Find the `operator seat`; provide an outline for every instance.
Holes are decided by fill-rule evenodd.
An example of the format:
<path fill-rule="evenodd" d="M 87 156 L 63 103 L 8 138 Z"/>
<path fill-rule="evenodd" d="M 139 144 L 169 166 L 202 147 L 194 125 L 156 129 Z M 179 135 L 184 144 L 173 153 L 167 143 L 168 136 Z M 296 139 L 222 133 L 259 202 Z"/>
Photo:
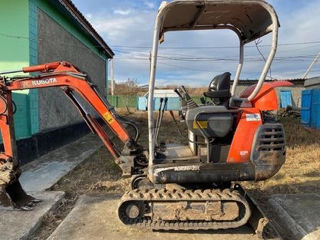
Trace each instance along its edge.
<path fill-rule="evenodd" d="M 200 106 L 190 109 L 186 113 L 186 122 L 188 129 L 196 135 L 203 136 L 208 139 L 213 138 L 223 138 L 228 135 L 232 128 L 234 119 L 232 113 L 228 109 L 229 104 L 229 100 L 231 96 L 230 91 L 230 79 L 231 73 L 226 72 L 213 78 L 210 84 L 207 92 L 204 92 L 204 96 L 210 98 L 214 104 L 211 104 Z"/>
<path fill-rule="evenodd" d="M 229 100 L 231 96 L 230 91 L 230 79 L 231 73 L 229 72 L 225 72 L 224 74 L 218 75 L 214 77 L 210 84 L 207 92 L 204 92 L 204 96 L 210 98 L 215 105 L 222 105 L 227 106 Z"/>

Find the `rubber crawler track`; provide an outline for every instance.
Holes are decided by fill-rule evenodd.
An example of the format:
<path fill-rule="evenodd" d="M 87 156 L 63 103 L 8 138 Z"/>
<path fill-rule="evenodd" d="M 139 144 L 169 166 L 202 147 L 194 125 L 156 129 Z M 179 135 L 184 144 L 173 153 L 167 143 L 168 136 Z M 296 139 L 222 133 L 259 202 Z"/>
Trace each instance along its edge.
<path fill-rule="evenodd" d="M 215 189 L 199 190 L 174 190 L 160 189 L 145 190 L 135 189 L 126 193 L 122 196 L 118 210 L 120 220 L 126 225 L 142 228 L 156 230 L 211 230 L 237 228 L 247 223 L 251 215 L 251 211 L 248 203 L 242 195 L 236 190 L 225 189 L 223 191 Z M 168 202 L 168 204 L 173 201 L 187 201 L 191 202 L 204 201 L 233 201 L 238 203 L 243 208 L 242 212 L 244 213 L 240 220 L 238 218 L 234 221 L 171 221 L 153 220 L 147 216 L 143 216 L 136 220 L 126 217 L 124 206 L 131 201 L 144 203 L 159 202 Z"/>

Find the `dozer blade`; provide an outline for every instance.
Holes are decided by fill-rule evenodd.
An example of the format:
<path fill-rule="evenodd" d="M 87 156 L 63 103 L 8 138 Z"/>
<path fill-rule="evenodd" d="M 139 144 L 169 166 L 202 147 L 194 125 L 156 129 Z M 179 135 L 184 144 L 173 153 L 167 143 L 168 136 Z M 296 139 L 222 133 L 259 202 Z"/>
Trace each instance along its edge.
<path fill-rule="evenodd" d="M 22 210 L 27 211 L 32 210 L 32 207 L 37 203 L 41 201 L 27 194 L 23 189 L 19 181 L 18 180 L 6 186 L 3 186 L 5 185 L 0 186 L 0 208 L 13 208 Z"/>

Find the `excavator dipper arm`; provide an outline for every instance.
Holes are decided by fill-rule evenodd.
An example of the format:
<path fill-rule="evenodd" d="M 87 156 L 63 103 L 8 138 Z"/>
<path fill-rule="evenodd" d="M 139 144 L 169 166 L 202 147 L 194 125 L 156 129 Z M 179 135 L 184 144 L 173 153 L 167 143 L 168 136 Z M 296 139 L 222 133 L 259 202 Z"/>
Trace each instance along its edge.
<path fill-rule="evenodd" d="M 118 119 L 116 113 L 111 109 L 109 104 L 100 97 L 95 87 L 86 74 L 79 72 L 72 64 L 65 62 L 55 62 L 51 63 L 23 68 L 22 72 L 26 73 L 39 72 L 40 75 L 8 79 L 0 76 L 0 125 L 2 140 L 3 138 L 4 152 L 0 152 L 0 206 L 11 206 L 27 210 L 36 200 L 25 193 L 19 182 L 20 171 L 15 140 L 13 119 L 14 105 L 12 99 L 12 91 L 17 90 L 56 87 L 62 88 L 67 97 L 71 100 L 87 124 L 91 131 L 99 136 L 109 151 L 115 159 L 120 159 L 124 162 L 134 161 L 136 155 L 141 155 L 141 147 L 131 138 L 126 130 Z M 89 103 L 96 111 L 113 132 L 124 144 L 124 148 L 121 153 L 116 149 L 108 134 L 99 122 L 87 112 L 78 99 L 76 93 Z M 135 163 L 130 163 L 128 168 L 132 169 Z M 122 160 L 127 156 L 128 159 Z"/>

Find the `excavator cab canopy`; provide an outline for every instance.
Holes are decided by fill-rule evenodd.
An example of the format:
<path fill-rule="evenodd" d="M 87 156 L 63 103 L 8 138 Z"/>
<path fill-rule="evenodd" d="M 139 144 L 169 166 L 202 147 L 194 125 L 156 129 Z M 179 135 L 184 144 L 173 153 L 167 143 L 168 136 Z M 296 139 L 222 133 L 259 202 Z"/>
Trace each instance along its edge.
<path fill-rule="evenodd" d="M 165 1 L 161 3 L 155 22 L 154 31 L 149 83 L 148 113 L 149 137 L 149 172 L 152 167 L 154 156 L 154 148 L 155 144 L 154 140 L 153 117 L 154 102 L 153 100 L 156 74 L 157 59 L 159 43 L 164 41 L 164 36 L 166 32 L 171 31 L 201 30 L 228 29 L 234 31 L 237 35 L 239 39 L 239 62 L 234 79 L 230 96 L 229 105 L 232 106 L 237 104 L 250 106 L 250 104 L 258 94 L 262 87 L 271 64 L 276 52 L 277 46 L 279 21 L 276 13 L 272 6 L 263 0 L 176 0 L 169 2 Z M 244 45 L 259 38 L 264 36 L 269 33 L 272 33 L 272 42 L 270 52 L 267 58 L 257 84 L 248 96 L 235 96 L 236 90 L 243 65 L 244 59 Z"/>
<path fill-rule="evenodd" d="M 241 42 L 246 43 L 250 42 L 267 34 L 273 30 L 273 25 L 274 21 L 279 25 L 276 14 L 271 6 L 267 3 L 263 1 L 249 0 L 235 0 L 231 1 L 213 0 L 180 0 L 169 3 L 163 2 L 160 8 L 160 12 L 164 12 L 160 26 L 160 35 L 163 40 L 164 33 L 168 31 L 195 30 L 226 29 L 232 30 L 238 35 Z"/>

